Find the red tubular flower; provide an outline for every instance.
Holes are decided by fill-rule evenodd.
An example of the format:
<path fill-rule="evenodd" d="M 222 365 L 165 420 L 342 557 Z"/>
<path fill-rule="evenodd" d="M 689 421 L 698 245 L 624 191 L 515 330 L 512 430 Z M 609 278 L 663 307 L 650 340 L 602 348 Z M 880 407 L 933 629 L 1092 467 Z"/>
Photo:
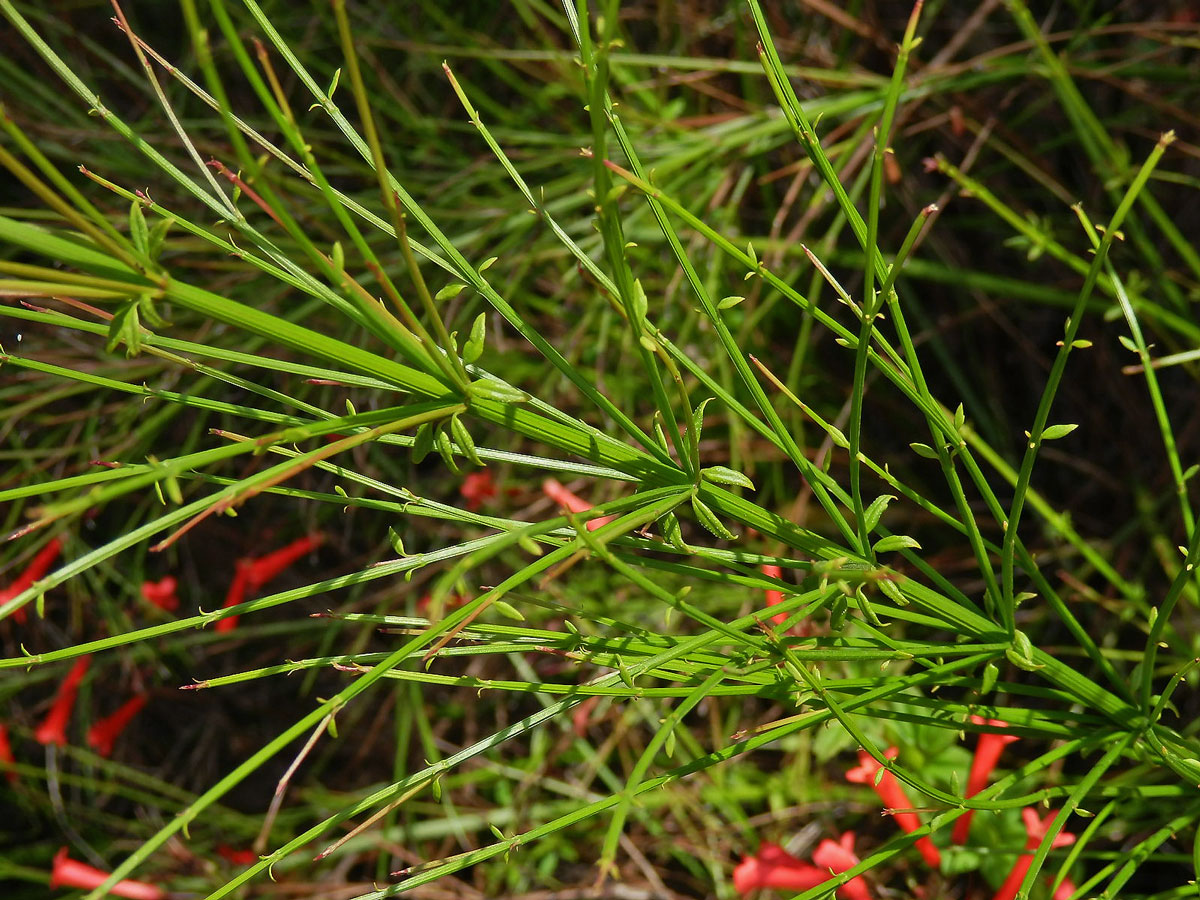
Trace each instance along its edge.
<path fill-rule="evenodd" d="M 247 588 L 253 591 L 263 586 L 301 558 L 319 546 L 324 540 L 323 534 L 317 533 L 296 540 L 278 550 L 247 562 Z"/>
<path fill-rule="evenodd" d="M 968 780 L 965 797 L 969 798 L 980 792 L 986 785 L 1005 745 L 1020 739 L 1015 736 L 995 733 L 982 733 L 979 737 Z M 962 845 L 966 843 L 974 810 L 969 810 L 956 821 L 952 834 L 952 839 L 955 844 Z M 1001 720 L 986 719 L 973 714 L 970 720 L 975 724 L 1007 729 L 1008 723 Z"/>
<path fill-rule="evenodd" d="M 773 589 L 769 589 L 765 591 L 767 606 L 774 606 L 783 602 L 784 598 L 784 594 L 780 591 Z M 764 575 L 778 579 L 782 579 L 782 569 L 777 565 L 765 564 L 761 566 L 761 570 Z M 787 620 L 787 613 L 780 613 L 772 616 L 772 622 L 777 625 L 781 624 Z"/>
<path fill-rule="evenodd" d="M 248 865 L 252 864 L 258 860 L 258 856 L 253 850 L 241 849 L 237 849 L 225 844 L 219 844 L 215 849 L 219 855 L 233 865 Z"/>
<path fill-rule="evenodd" d="M 810 889 L 827 881 L 829 877 L 827 872 L 792 856 L 776 843 L 762 842 L 757 855 L 744 857 L 733 871 L 733 883 L 738 893 L 744 896 L 754 890 L 773 888 L 794 893 Z"/>
<path fill-rule="evenodd" d="M 99 755 L 107 757 L 111 755 L 115 741 L 136 715 L 149 702 L 146 694 L 138 694 L 127 701 L 112 714 L 94 723 L 88 731 L 87 742 Z"/>
<path fill-rule="evenodd" d="M 143 598 L 154 605 L 166 611 L 176 611 L 180 605 L 176 592 L 178 582 L 174 576 L 167 576 L 156 582 L 150 581 L 144 581 L 141 586 L 141 593 Z"/>
<path fill-rule="evenodd" d="M 784 602 L 784 593 L 775 589 L 766 589 L 765 594 L 768 607 L 774 606 Z M 778 579 L 782 579 L 782 570 L 778 565 L 764 564 L 760 568 L 764 575 Z M 808 633 L 803 622 L 799 623 L 786 632 L 790 635 L 803 637 Z M 781 625 L 786 621 L 789 615 L 788 613 L 779 613 L 772 616 L 772 622 L 776 625 Z"/>
<path fill-rule="evenodd" d="M 69 858 L 67 846 L 59 850 L 54 859 L 49 885 L 51 889 L 62 887 L 71 888 L 92 889 L 103 883 L 109 876 L 109 874 L 84 863 Z M 133 900 L 165 900 L 167 894 L 162 888 L 146 883 L 127 879 L 120 881 L 109 890 L 109 895 L 129 898 Z"/>
<path fill-rule="evenodd" d="M 555 479 L 549 478 L 543 481 L 542 487 L 544 494 L 568 512 L 579 513 L 592 509 L 592 505 L 572 492 Z M 593 531 L 612 521 L 617 516 L 606 516 L 590 520 L 585 524 L 588 530 Z"/>
<path fill-rule="evenodd" d="M 234 579 L 226 595 L 222 608 L 227 608 L 242 603 L 245 595 L 248 580 L 249 564 L 245 561 L 239 560 L 237 564 Z M 218 633 L 225 633 L 235 629 L 238 622 L 239 616 L 231 616 L 217 622 L 213 629 Z"/>
<path fill-rule="evenodd" d="M 6 588 L 0 590 L 0 604 L 6 603 L 29 588 L 47 572 L 60 553 L 62 544 L 58 537 L 54 537 L 36 554 L 22 573 Z M 19 623 L 25 622 L 27 617 L 26 609 L 22 608 L 13 613 L 14 620 Z"/>
<path fill-rule="evenodd" d="M 78 658 L 70 671 L 61 684 L 51 708 L 46 717 L 33 734 L 35 739 L 43 745 L 55 744 L 60 746 L 68 744 L 66 730 L 80 685 L 90 663 L 90 653 Z"/>
<path fill-rule="evenodd" d="M 858 864 L 860 860 L 854 852 L 855 833 L 848 831 L 841 836 L 840 841 L 836 842 L 828 839 L 822 840 L 813 853 L 813 861 L 817 866 L 837 874 L 844 872 Z M 866 880 L 861 876 L 856 876 L 838 888 L 836 894 L 844 900 L 872 900 Z"/>
<path fill-rule="evenodd" d="M 1019 857 L 1007 878 L 995 895 L 993 900 L 1013 900 L 1032 863 L 1032 852 L 1037 849 L 1048 832 L 1058 812 L 1050 813 L 1044 820 L 1040 819 L 1035 809 L 1028 807 L 1021 811 L 1027 834 L 1026 852 Z M 1051 847 L 1056 848 L 1072 844 L 1075 840 L 1075 835 L 1065 832 L 1061 832 L 1054 837 Z M 1055 895 L 1056 899 L 1062 891 L 1062 885 Z"/>
<path fill-rule="evenodd" d="M 474 512 L 497 495 L 497 490 L 490 469 L 484 469 L 466 474 L 460 487 L 460 494 L 466 501 L 466 508 Z"/>
<path fill-rule="evenodd" d="M 0 722 L 0 768 L 7 770 L 5 774 L 10 783 L 15 783 L 18 779 L 18 774 L 15 770 L 15 758 L 12 751 L 6 726 Z"/>
<path fill-rule="evenodd" d="M 249 558 L 238 560 L 234 579 L 226 595 L 223 609 L 242 603 L 246 594 L 257 590 L 276 577 L 299 559 L 313 550 L 323 542 L 324 536 L 318 532 L 296 540 L 273 552 L 257 558 Z M 218 622 L 213 629 L 217 632 L 222 633 L 235 630 L 239 616 L 232 616 Z"/>
<path fill-rule="evenodd" d="M 864 750 L 859 750 L 859 767 L 846 772 L 846 777 L 849 782 L 871 785 L 884 803 L 885 811 L 892 815 L 898 826 L 910 834 L 922 826 L 916 813 L 893 811 L 899 809 L 911 809 L 912 805 L 899 782 L 891 773 L 885 770 L 876 784 L 876 775 L 884 767 Z M 928 837 L 922 837 L 916 843 L 917 849 L 930 867 L 940 868 L 940 852 Z M 892 746 L 884 755 L 890 760 L 898 755 L 898 749 Z"/>

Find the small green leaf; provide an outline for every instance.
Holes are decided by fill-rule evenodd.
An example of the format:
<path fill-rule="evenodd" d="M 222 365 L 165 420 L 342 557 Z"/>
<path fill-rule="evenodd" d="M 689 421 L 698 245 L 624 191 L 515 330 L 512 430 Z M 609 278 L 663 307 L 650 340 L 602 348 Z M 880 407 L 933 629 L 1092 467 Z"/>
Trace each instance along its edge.
<path fill-rule="evenodd" d="M 961 402 L 957 407 L 954 413 L 953 420 L 954 426 L 956 430 L 960 430 L 965 425 L 965 412 L 963 404 Z"/>
<path fill-rule="evenodd" d="M 340 241 L 335 241 L 332 246 L 331 253 L 331 264 L 339 281 L 343 275 L 345 267 L 345 256 L 344 249 Z"/>
<path fill-rule="evenodd" d="M 728 467 L 717 465 L 701 469 L 701 477 L 711 482 L 719 484 L 740 487 L 754 491 L 755 487 L 751 479 L 744 474 Z"/>
<path fill-rule="evenodd" d="M 909 444 L 910 448 L 920 456 L 931 459 L 938 459 L 937 453 L 930 445 L 923 443 L 915 442 Z"/>
<path fill-rule="evenodd" d="M 677 516 L 672 512 L 668 512 L 661 520 L 661 527 L 663 536 L 667 543 L 681 550 L 686 550 L 686 545 L 683 540 L 681 528 Z"/>
<path fill-rule="evenodd" d="M 703 527 L 717 537 L 722 539 L 729 540 L 735 539 L 735 535 L 731 532 L 725 526 L 707 505 L 697 497 L 693 497 L 691 503 L 697 519 Z"/>
<path fill-rule="evenodd" d="M 758 268 L 759 262 L 756 253 L 753 247 L 752 242 L 748 242 L 747 247 L 747 254 L 749 257 L 754 268 Z"/>
<path fill-rule="evenodd" d="M 1071 347 L 1074 349 L 1083 349 L 1090 348 L 1093 344 L 1092 340 L 1080 339 L 1072 340 Z"/>
<path fill-rule="evenodd" d="M 940 870 L 946 878 L 954 878 L 978 869 L 983 861 L 987 858 L 977 850 L 962 846 L 952 845 L 941 849 L 941 863 Z"/>
<path fill-rule="evenodd" d="M 177 505 L 183 505 L 184 500 L 178 479 L 174 474 L 169 474 L 164 480 L 164 484 L 168 498 Z"/>
<path fill-rule="evenodd" d="M 660 446 L 669 453 L 671 449 L 662 426 L 661 415 L 656 409 L 653 418 L 653 426 L 655 434 Z"/>
<path fill-rule="evenodd" d="M 110 321 L 106 346 L 107 352 L 114 352 L 123 342 L 126 347 L 126 355 L 129 359 L 139 354 L 141 349 L 141 327 L 138 313 L 139 307 L 137 299 L 131 298 L 122 302 Z"/>
<path fill-rule="evenodd" d="M 1118 338 L 1119 342 L 1128 350 L 1134 353 L 1139 353 L 1138 348 L 1131 338 L 1125 335 L 1119 335 Z"/>
<path fill-rule="evenodd" d="M 903 593 L 897 581 L 892 578 L 883 578 L 877 583 L 881 592 L 899 606 L 903 607 L 909 605 L 910 601 Z"/>
<path fill-rule="evenodd" d="M 710 397 L 700 402 L 693 411 L 692 416 L 692 426 L 694 439 L 697 445 L 699 444 L 703 429 L 704 412 L 705 408 L 714 398 Z"/>
<path fill-rule="evenodd" d="M 501 600 L 495 600 L 492 605 L 498 613 L 510 619 L 518 621 L 525 621 L 525 617 L 514 607 L 505 601 Z"/>
<path fill-rule="evenodd" d="M 676 736 L 674 728 L 671 728 L 667 733 L 663 745 L 665 754 L 669 758 L 673 758 L 676 747 Z"/>
<path fill-rule="evenodd" d="M 717 310 L 727 310 L 741 303 L 745 300 L 745 296 L 732 295 L 734 296 L 728 296 L 720 300 L 717 305 Z"/>
<path fill-rule="evenodd" d="M 484 347 L 486 336 L 486 313 L 480 313 L 473 322 L 468 340 L 464 343 L 462 354 L 463 361 L 469 364 L 475 362 L 481 355 Z"/>
<path fill-rule="evenodd" d="M 139 315 L 151 328 L 161 328 L 165 327 L 169 324 L 158 314 L 153 297 L 147 294 L 143 294 L 137 300 Z"/>
<path fill-rule="evenodd" d="M 840 633 L 844 627 L 848 610 L 848 602 L 847 597 L 843 594 L 839 593 L 834 599 L 829 608 L 830 612 L 830 629 L 831 633 L 836 634 Z"/>
<path fill-rule="evenodd" d="M 477 272 L 482 273 L 492 266 L 499 258 L 494 256 L 485 260 L 478 268 Z"/>
<path fill-rule="evenodd" d="M 982 675 L 980 691 L 981 695 L 986 695 L 992 692 L 997 682 L 999 674 L 999 670 L 994 662 L 988 662 L 985 666 Z"/>
<path fill-rule="evenodd" d="M 1059 424 L 1050 426 L 1044 429 L 1041 436 L 1043 441 L 1048 440 L 1055 440 L 1064 437 L 1079 427 L 1077 424 Z"/>
<path fill-rule="evenodd" d="M 131 240 L 136 250 L 140 255 L 149 256 L 149 234 L 147 224 L 141 206 L 140 200 L 134 200 L 130 206 L 129 220 Z"/>
<path fill-rule="evenodd" d="M 435 296 L 436 300 L 440 301 L 452 298 L 462 291 L 467 285 L 455 282 L 445 286 L 438 291 Z"/>
<path fill-rule="evenodd" d="M 891 535 L 881 539 L 872 546 L 876 553 L 883 553 L 908 548 L 913 548 L 920 549 L 919 543 L 912 537 L 905 535 Z"/>
<path fill-rule="evenodd" d="M 412 451 L 412 460 L 414 464 L 418 464 L 423 461 L 428 454 L 433 448 L 433 428 L 432 424 L 427 422 L 419 426 L 415 436 Z"/>
<path fill-rule="evenodd" d="M 464 456 L 476 466 L 483 466 L 484 464 L 477 454 L 476 446 L 468 430 L 458 414 L 451 417 L 450 427 L 454 441 L 459 447 Z"/>
<path fill-rule="evenodd" d="M 501 382 L 490 379 L 480 379 L 469 384 L 467 390 L 471 396 L 503 403 L 521 403 L 526 402 L 530 399 L 528 394 Z"/>
<path fill-rule="evenodd" d="M 864 522 L 867 532 L 873 531 L 879 523 L 884 512 L 891 501 L 897 499 L 894 495 L 885 495 L 878 496 L 864 511 Z"/>
<path fill-rule="evenodd" d="M 622 181 L 621 183 L 613 185 L 606 194 L 602 206 L 609 206 L 617 202 L 628 189 L 629 185 Z"/>
<path fill-rule="evenodd" d="M 1027 635 L 1018 630 L 1014 633 L 1013 644 L 1005 650 L 1006 657 L 1012 664 L 1025 671 L 1036 671 L 1044 666 L 1035 662 L 1033 656 L 1033 646 Z"/>
<path fill-rule="evenodd" d="M 830 438 L 834 445 L 842 449 L 849 449 L 849 442 L 843 432 L 835 426 L 829 424 L 828 431 Z"/>
<path fill-rule="evenodd" d="M 543 550 L 533 539 L 526 535 L 522 535 L 517 538 L 518 545 L 524 550 L 532 556 L 539 557 L 543 555 Z"/>
<path fill-rule="evenodd" d="M 617 666 L 620 677 L 626 686 L 632 689 L 636 689 L 635 677 L 630 671 L 623 659 L 617 658 Z"/>
<path fill-rule="evenodd" d="M 401 536 L 393 527 L 389 527 L 388 532 L 388 536 L 392 547 L 399 556 L 404 557 L 408 556 Z"/>
<path fill-rule="evenodd" d="M 449 435 L 444 428 L 438 427 L 435 432 L 434 444 L 441 457 L 448 467 L 457 475 L 460 471 L 457 462 L 454 457 L 452 445 Z"/>
<path fill-rule="evenodd" d="M 175 220 L 171 218 L 164 218 L 158 220 L 150 230 L 148 240 L 148 254 L 151 260 L 157 261 L 161 255 L 166 237 Z"/>
<path fill-rule="evenodd" d="M 648 300 L 644 290 L 639 279 L 634 279 L 633 286 L 632 307 L 635 318 L 634 325 L 635 333 L 640 333 L 642 329 L 642 323 L 646 320 L 648 309 Z"/>

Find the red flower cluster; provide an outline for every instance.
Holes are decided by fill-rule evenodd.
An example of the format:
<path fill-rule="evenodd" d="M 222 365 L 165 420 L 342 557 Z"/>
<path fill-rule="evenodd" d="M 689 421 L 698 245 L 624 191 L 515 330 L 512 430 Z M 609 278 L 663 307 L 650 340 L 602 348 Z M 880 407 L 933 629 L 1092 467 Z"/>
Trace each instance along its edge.
<path fill-rule="evenodd" d="M 809 890 L 825 883 L 829 877 L 847 871 L 860 862 L 854 851 L 854 833 L 846 832 L 839 842 L 824 839 L 817 847 L 811 864 L 793 857 L 776 844 L 764 841 L 757 855 L 744 857 L 734 870 L 733 879 L 736 890 L 743 895 L 759 889 L 776 889 L 794 893 Z M 847 781 L 871 785 L 885 805 L 885 810 L 905 832 L 911 833 L 921 828 L 921 823 L 897 778 L 865 750 L 859 750 L 859 766 L 846 772 Z M 1028 807 L 1021 812 L 1027 835 L 1025 853 L 1019 856 L 1010 873 L 992 900 L 1013 900 L 1032 863 L 1032 852 L 1038 848 L 1048 833 L 1057 813 L 1040 818 L 1036 810 Z M 980 736 L 968 781 L 967 797 L 974 796 L 984 788 L 1004 746 L 1018 738 L 989 732 Z M 838 887 L 835 893 L 844 900 L 871 900 L 867 883 L 859 876 Z M 937 869 L 942 861 L 940 851 L 927 836 L 916 841 L 916 847 L 928 865 Z M 964 843 L 969 834 L 970 812 L 959 818 L 953 836 L 956 843 Z M 1069 900 L 1077 888 L 1065 878 L 1054 892 L 1054 900 Z M 1058 848 L 1075 842 L 1074 835 L 1063 832 L 1054 837 L 1051 847 Z M 972 722 L 999 728 L 1007 727 L 1007 723 L 973 716 Z M 890 747 L 883 756 L 893 760 L 898 754 L 898 748 Z"/>
<path fill-rule="evenodd" d="M 69 743 L 66 731 L 73 711 L 79 687 L 89 667 L 91 658 L 90 654 L 79 657 L 59 686 L 56 696 L 48 713 L 34 733 L 35 739 L 42 744 L 63 746 Z M 87 739 L 89 744 L 102 756 L 109 756 L 118 737 L 148 701 L 147 695 L 139 693 L 125 703 L 111 715 L 95 722 L 89 729 Z M 4 752 L 0 750 L 0 759 Z"/>
<path fill-rule="evenodd" d="M 62 887 L 69 888 L 92 889 L 100 885 L 108 878 L 110 874 L 84 863 L 68 858 L 68 847 L 62 847 L 54 858 L 49 884 L 50 889 Z M 120 881 L 109 890 L 109 895 L 129 898 L 133 900 L 165 900 L 168 894 L 162 889 L 148 883 L 126 879 Z"/>
<path fill-rule="evenodd" d="M 987 784 L 1005 746 L 1019 739 L 1015 736 L 996 733 L 980 734 L 970 772 L 965 796 L 969 798 L 980 792 Z M 1025 808 L 1021 811 L 1027 834 L 1026 851 L 1036 850 L 1045 836 L 1057 813 L 1051 813 L 1042 821 L 1033 808 Z M 994 896 L 993 900 L 1013 900 L 1032 862 L 1032 857 L 1026 854 L 1019 857 L 1008 877 Z M 970 810 L 956 822 L 952 837 L 955 843 L 964 844 L 969 834 L 970 822 L 974 811 Z M 1055 891 L 1053 900 L 1068 900 L 1075 892 L 1075 885 L 1068 879 L 1064 879 Z M 970 720 L 975 724 L 1003 728 L 1009 727 L 1007 722 L 973 715 Z M 1052 848 L 1073 844 L 1076 836 L 1062 831 L 1053 839 Z"/>
<path fill-rule="evenodd" d="M 858 864 L 859 860 L 853 850 L 854 832 L 846 832 L 838 843 L 827 839 L 819 844 L 813 855 L 813 864 L 805 862 L 786 852 L 780 845 L 770 842 L 762 842 L 757 855 L 745 857 L 733 871 L 734 887 L 742 896 L 759 889 L 776 889 L 795 893 L 816 887 Z M 836 888 L 836 895 L 843 900 L 870 900 L 870 892 L 864 879 L 859 875 Z"/>
<path fill-rule="evenodd" d="M 58 537 L 54 537 L 36 554 L 22 573 L 6 588 L 0 589 L 0 604 L 6 603 L 26 590 L 45 574 L 61 552 L 62 543 Z M 13 617 L 17 623 L 26 622 L 27 611 L 23 608 L 14 612 Z"/>
<path fill-rule="evenodd" d="M 325 540 L 322 534 L 316 533 L 296 540 L 278 550 L 257 558 L 245 558 L 238 560 L 234 577 L 226 596 L 223 609 L 243 603 L 247 593 L 252 593 L 260 589 L 301 558 L 319 546 Z M 222 633 L 235 630 L 239 616 L 231 616 L 216 623 L 215 632 Z"/>

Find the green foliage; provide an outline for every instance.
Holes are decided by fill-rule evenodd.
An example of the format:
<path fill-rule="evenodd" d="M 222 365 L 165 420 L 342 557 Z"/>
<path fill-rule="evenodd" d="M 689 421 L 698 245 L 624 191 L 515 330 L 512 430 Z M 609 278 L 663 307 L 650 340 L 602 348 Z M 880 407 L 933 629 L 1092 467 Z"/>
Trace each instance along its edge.
<path fill-rule="evenodd" d="M 119 10 L 121 49 L 82 26 L 111 14 L 85 2 L 70 13 L 0 0 L 12 51 L 0 60 L 0 162 L 23 194 L 0 211 L 3 430 L 12 471 L 0 488 L 6 535 L 1 670 L 18 764 L 12 791 L 36 826 L 7 836 L 1 874 L 42 897 L 50 858 L 64 841 L 113 872 L 215 900 L 278 881 L 346 887 L 371 900 L 455 876 L 486 896 L 578 887 L 600 878 L 645 879 L 654 892 L 732 897 L 728 861 L 762 841 L 858 829 L 859 872 L 878 885 L 909 878 L 931 896 L 1001 883 L 1026 843 L 1020 809 L 1059 810 L 1054 826 L 1078 834 L 1069 852 L 1041 839 L 1022 888 L 1042 897 L 1047 877 L 1074 878 L 1079 896 L 1131 896 L 1195 863 L 1176 846 L 1199 822 L 1200 745 L 1193 705 L 1200 545 L 1189 483 L 1200 447 L 1191 427 L 1200 255 L 1184 231 L 1195 180 L 1172 147 L 1171 117 L 1195 105 L 1194 41 L 1087 10 L 1068 32 L 1048 28 L 1020 1 L 977 17 L 950 4 L 834 21 L 750 1 L 711 18 L 694 4 L 514 4 L 489 13 L 417 2 L 402 37 L 383 2 L 335 3 L 317 12 L 252 0 L 181 3 L 185 34 L 158 26 L 148 8 Z M 70 745 L 42 753 L 34 733 L 67 662 L 94 654 Z M 875 784 L 844 783 L 860 749 L 880 764 L 920 810 L 920 830 L 905 835 L 873 810 Z M 113 760 L 90 750 L 80 727 L 145 685 L 154 699 Z M 980 717 L 1003 720 L 1019 739 L 979 794 L 963 797 Z M 271 585 L 234 592 L 255 559 L 303 533 L 324 541 Z M 139 586 L 176 574 L 183 605 L 163 610 Z M 53 534 L 63 551 L 45 571 L 17 577 Z M 944 854 L 940 871 L 922 868 L 912 847 L 927 834 Z M 214 848 L 252 847 L 254 861 L 228 866 Z M 951 846 L 950 830 L 975 809 L 968 844 Z"/>

